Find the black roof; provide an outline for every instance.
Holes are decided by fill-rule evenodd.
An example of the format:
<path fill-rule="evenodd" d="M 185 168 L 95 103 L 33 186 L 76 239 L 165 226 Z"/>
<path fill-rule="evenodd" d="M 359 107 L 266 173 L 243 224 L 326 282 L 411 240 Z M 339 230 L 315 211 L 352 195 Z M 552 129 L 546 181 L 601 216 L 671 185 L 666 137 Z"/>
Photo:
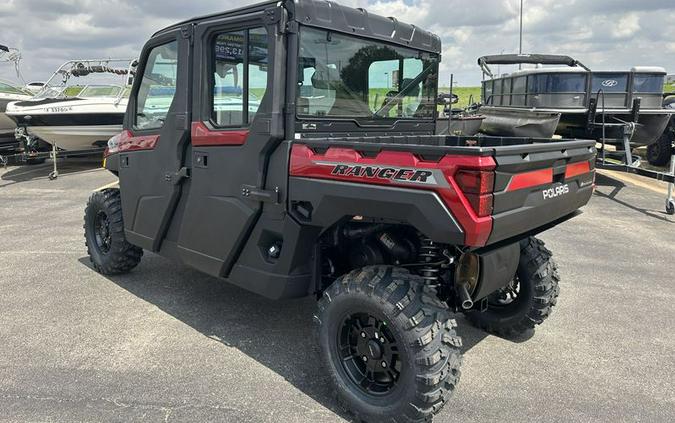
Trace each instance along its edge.
<path fill-rule="evenodd" d="M 505 65 L 516 64 L 531 64 L 554 65 L 564 65 L 572 67 L 579 66 L 590 71 L 587 67 L 577 60 L 569 56 L 563 55 L 539 54 L 501 54 L 499 55 L 491 55 L 479 57 L 477 62 L 482 69 L 491 75 L 488 65 L 491 64 Z"/>
<path fill-rule="evenodd" d="M 578 61 L 569 56 L 561 55 L 537 54 L 502 54 L 500 55 L 493 55 L 483 56 L 478 59 L 478 64 L 498 64 L 502 65 L 513 64 L 538 64 L 557 65 L 576 66 Z"/>
<path fill-rule="evenodd" d="M 301 24 L 317 27 L 380 40 L 434 53 L 441 53 L 441 42 L 438 36 L 413 25 L 400 22 L 395 18 L 371 14 L 364 9 L 346 7 L 332 1 L 324 0 L 282 0 L 282 6 L 288 10 L 290 18 Z M 198 23 L 218 18 L 238 16 L 261 11 L 270 8 L 277 7 L 278 1 L 269 1 L 223 12 L 193 18 L 170 26 L 154 34 L 158 35 L 190 23 Z"/>

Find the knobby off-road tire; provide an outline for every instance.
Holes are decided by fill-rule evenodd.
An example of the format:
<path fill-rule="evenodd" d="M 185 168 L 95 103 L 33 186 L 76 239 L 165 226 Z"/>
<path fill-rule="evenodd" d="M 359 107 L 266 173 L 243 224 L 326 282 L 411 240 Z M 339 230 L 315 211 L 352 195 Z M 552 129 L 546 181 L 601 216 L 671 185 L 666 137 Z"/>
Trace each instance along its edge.
<path fill-rule="evenodd" d="M 657 166 L 666 166 L 670 161 L 673 150 L 673 138 L 674 136 L 670 129 L 667 129 L 656 142 L 647 147 L 647 158 L 650 165 Z"/>
<path fill-rule="evenodd" d="M 543 241 L 533 237 L 521 241 L 521 253 L 516 275 L 519 288 L 516 298 L 510 303 L 503 305 L 495 304 L 501 292 L 492 293 L 488 300 L 488 309 L 484 312 L 472 311 L 467 314 L 468 320 L 477 327 L 494 334 L 508 338 L 524 334 L 543 322 L 550 315 L 559 295 L 559 275 L 551 251 L 546 248 Z"/>
<path fill-rule="evenodd" d="M 425 285 L 422 279 L 404 269 L 388 266 L 372 266 L 350 272 L 336 280 L 324 293 L 318 304 L 317 321 L 319 342 L 323 363 L 334 383 L 340 405 L 355 416 L 357 421 L 374 422 L 427 422 L 444 406 L 460 379 L 461 341 L 455 332 L 456 322 L 451 319 L 447 305 L 438 299 L 436 289 Z M 378 382 L 371 382 L 367 376 L 361 384 L 357 383 L 364 370 L 371 366 L 380 372 L 367 374 Z"/>
<path fill-rule="evenodd" d="M 141 259 L 143 253 L 142 249 L 129 243 L 125 238 L 120 193 L 118 189 L 106 189 L 91 194 L 86 207 L 84 218 L 85 242 L 90 260 L 95 270 L 102 274 L 109 275 L 125 273 L 137 266 Z"/>

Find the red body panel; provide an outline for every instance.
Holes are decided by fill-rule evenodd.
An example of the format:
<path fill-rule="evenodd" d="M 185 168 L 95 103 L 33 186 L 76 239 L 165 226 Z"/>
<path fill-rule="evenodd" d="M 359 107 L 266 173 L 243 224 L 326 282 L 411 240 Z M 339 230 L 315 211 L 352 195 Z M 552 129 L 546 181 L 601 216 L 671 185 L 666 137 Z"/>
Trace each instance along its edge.
<path fill-rule="evenodd" d="M 154 135 L 134 136 L 131 131 L 125 129 L 119 136 L 117 147 L 117 152 L 133 151 L 140 150 L 149 150 L 154 148 L 159 138 L 159 135 Z"/>
<path fill-rule="evenodd" d="M 591 164 L 588 160 L 583 162 L 579 162 L 570 164 L 566 167 L 565 175 L 565 179 L 568 179 L 577 176 L 589 173 L 591 172 Z"/>
<path fill-rule="evenodd" d="M 546 168 L 514 175 L 507 186 L 506 191 L 512 191 L 549 184 L 553 183 L 553 168 Z"/>
<path fill-rule="evenodd" d="M 202 122 L 193 122 L 191 128 L 191 142 L 193 146 L 214 146 L 237 145 L 242 145 L 246 142 L 249 132 L 248 130 L 221 130 L 215 131 L 211 130 Z"/>
<path fill-rule="evenodd" d="M 330 148 L 323 154 L 314 153 L 308 146 L 297 144 L 292 146 L 290 162 L 290 175 L 294 176 L 337 180 L 351 182 L 398 186 L 407 188 L 426 189 L 436 192 L 465 231 L 465 243 L 469 246 L 484 246 L 492 230 L 492 220 L 490 216 L 478 218 L 469 201 L 461 191 L 453 177 L 459 169 L 471 169 L 491 171 L 496 167 L 493 158 L 488 156 L 446 155 L 439 162 L 421 160 L 413 154 L 408 152 L 384 151 L 371 158 L 363 156 L 354 150 L 346 148 Z M 337 175 L 332 173 L 335 162 L 366 166 L 409 168 L 417 170 L 440 170 L 446 181 L 439 181 L 435 184 L 423 185 L 416 185 L 410 182 L 374 177 L 366 179 L 363 177 L 351 175 Z"/>

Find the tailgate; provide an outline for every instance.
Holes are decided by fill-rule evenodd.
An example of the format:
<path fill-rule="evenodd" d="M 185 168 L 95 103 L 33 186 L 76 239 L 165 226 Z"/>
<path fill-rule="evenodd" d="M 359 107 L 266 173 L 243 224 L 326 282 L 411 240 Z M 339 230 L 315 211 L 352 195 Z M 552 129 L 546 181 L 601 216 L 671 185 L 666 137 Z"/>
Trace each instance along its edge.
<path fill-rule="evenodd" d="M 570 214 L 590 201 L 594 186 L 594 163 L 596 151 L 594 141 L 576 140 L 525 145 L 498 147 L 494 149 L 495 170 L 493 212 L 493 228 L 488 240 L 490 244 L 537 229 Z"/>

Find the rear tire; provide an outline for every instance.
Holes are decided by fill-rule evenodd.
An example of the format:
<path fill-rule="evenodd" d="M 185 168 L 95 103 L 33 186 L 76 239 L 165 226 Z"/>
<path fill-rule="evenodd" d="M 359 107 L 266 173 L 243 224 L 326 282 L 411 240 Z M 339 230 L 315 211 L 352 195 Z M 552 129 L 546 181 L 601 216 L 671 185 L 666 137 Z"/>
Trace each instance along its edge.
<path fill-rule="evenodd" d="M 550 315 L 559 295 L 559 276 L 556 265 L 552 258 L 552 252 L 545 247 L 544 242 L 534 237 L 529 237 L 521 242 L 521 253 L 516 275 L 510 287 L 506 287 L 488 296 L 488 308 L 485 312 L 475 311 L 467 312 L 467 319 L 475 326 L 488 332 L 504 337 L 515 337 L 531 331 L 537 325 L 541 324 Z"/>
<path fill-rule="evenodd" d="M 461 339 L 456 335 L 447 305 L 439 300 L 435 289 L 425 285 L 421 277 L 410 274 L 407 270 L 388 266 L 373 266 L 353 271 L 339 278 L 325 291 L 318 304 L 317 321 L 322 360 L 333 381 L 340 405 L 355 416 L 357 421 L 376 422 L 427 422 L 443 407 L 459 382 L 461 358 Z"/>
<path fill-rule="evenodd" d="M 85 236 L 85 243 L 90 260 L 95 270 L 102 274 L 109 275 L 125 273 L 137 266 L 141 259 L 143 253 L 142 249 L 129 243 L 125 238 L 120 193 L 118 189 L 106 189 L 91 194 L 85 210 L 84 222 Z"/>
<path fill-rule="evenodd" d="M 655 143 L 651 144 L 647 147 L 647 158 L 650 165 L 657 166 L 666 166 L 670 161 L 673 150 L 673 139 L 674 135 L 669 126 Z"/>

